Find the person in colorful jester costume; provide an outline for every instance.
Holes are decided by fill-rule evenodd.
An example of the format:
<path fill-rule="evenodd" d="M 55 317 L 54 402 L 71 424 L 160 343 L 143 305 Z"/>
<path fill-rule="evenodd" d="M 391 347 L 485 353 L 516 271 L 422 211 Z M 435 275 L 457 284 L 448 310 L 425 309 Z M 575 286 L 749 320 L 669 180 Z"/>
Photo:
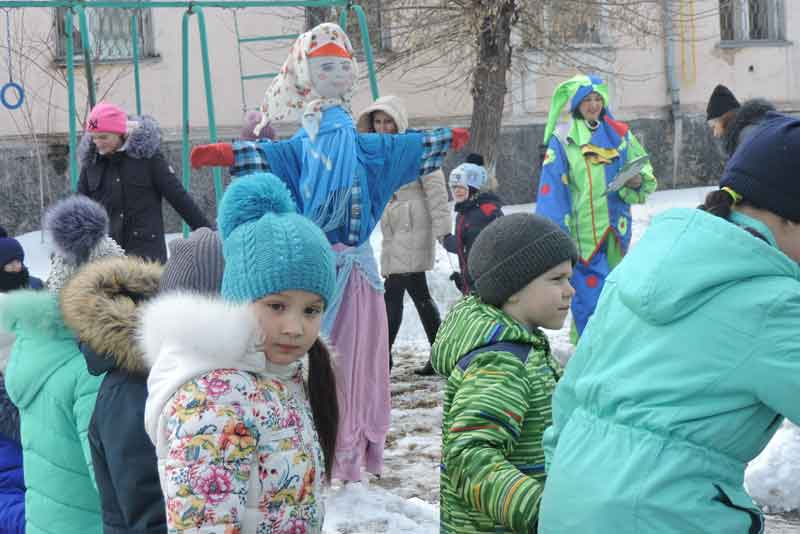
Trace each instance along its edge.
<path fill-rule="evenodd" d="M 303 127 L 287 141 L 241 141 L 196 147 L 192 153 L 192 167 L 229 165 L 234 178 L 255 172 L 269 172 L 281 178 L 289 188 L 299 212 L 311 219 L 324 231 L 337 257 L 337 285 L 324 316 L 322 330 L 337 351 L 337 378 L 341 415 L 333 477 L 346 481 L 360 481 L 362 466 L 375 475 L 382 472 L 384 444 L 390 421 L 388 330 L 382 280 L 368 239 L 395 190 L 439 168 L 449 148 L 457 150 L 470 138 L 466 130 L 443 128 L 435 130 L 394 135 L 357 132 L 349 108 L 358 72 L 350 40 L 339 26 L 326 22 L 299 36 L 278 76 L 266 92 L 261 127 L 271 121 L 300 119 Z"/>
<path fill-rule="evenodd" d="M 608 107 L 608 89 L 606 84 L 596 76 L 578 75 L 560 84 L 553 93 L 544 139 L 546 149 L 539 183 L 536 212 L 556 222 L 576 240 L 579 252 L 579 261 L 575 266 L 572 283 L 576 290 L 571 307 L 573 319 L 572 340 L 576 342 L 593 312 L 607 276 L 627 252 L 631 237 L 631 204 L 644 203 L 657 186 L 649 160 L 643 165 L 638 175 L 632 177 L 618 190 L 611 185 L 625 164 L 647 154 L 626 124 L 614 119 Z M 567 103 L 569 111 L 561 113 Z"/>

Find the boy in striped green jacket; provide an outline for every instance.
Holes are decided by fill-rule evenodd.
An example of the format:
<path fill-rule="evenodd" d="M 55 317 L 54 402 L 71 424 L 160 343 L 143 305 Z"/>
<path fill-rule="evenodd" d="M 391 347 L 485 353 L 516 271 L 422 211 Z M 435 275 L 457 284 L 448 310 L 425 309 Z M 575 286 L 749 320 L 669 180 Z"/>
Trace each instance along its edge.
<path fill-rule="evenodd" d="M 441 479 L 441 532 L 455 534 L 494 533 L 536 533 L 539 504 L 545 481 L 542 433 L 551 423 L 551 398 L 561 367 L 552 357 L 546 336 L 539 328 L 558 329 L 564 324 L 574 291 L 569 281 L 578 254 L 573 240 L 555 224 L 542 217 L 525 212 L 499 218 L 480 233 L 467 261 L 475 284 L 475 293 L 459 302 L 448 315 L 440 329 L 432 350 L 432 363 L 437 373 L 447 378 L 444 404 Z"/>

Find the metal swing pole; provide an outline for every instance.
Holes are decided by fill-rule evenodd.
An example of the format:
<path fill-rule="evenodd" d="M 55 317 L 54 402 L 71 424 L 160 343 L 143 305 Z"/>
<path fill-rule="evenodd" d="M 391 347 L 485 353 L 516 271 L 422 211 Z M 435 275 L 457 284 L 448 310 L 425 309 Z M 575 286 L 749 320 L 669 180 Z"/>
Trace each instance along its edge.
<path fill-rule="evenodd" d="M 374 101 L 380 97 L 374 64 L 374 60 L 366 18 L 363 8 L 359 5 L 348 2 L 340 15 L 340 27 L 347 33 L 347 20 L 349 10 L 353 10 L 356 14 L 361 35 L 362 44 L 368 69 L 371 93 Z"/>
<path fill-rule="evenodd" d="M 132 49 L 134 76 L 136 112 L 137 116 L 141 117 L 142 113 L 141 92 L 139 56 L 138 14 L 135 10 L 131 17 L 130 24 L 130 30 L 132 42 Z"/>
<path fill-rule="evenodd" d="M 84 5 L 80 0 L 76 6 L 79 22 L 79 29 L 81 36 L 81 42 L 83 51 L 84 63 L 84 71 L 87 84 L 88 97 L 90 109 L 94 107 L 96 103 L 96 94 L 95 83 L 93 75 L 92 54 L 89 38 L 88 24 Z"/>
<path fill-rule="evenodd" d="M 182 92 L 183 96 L 182 105 L 182 172 L 183 184 L 186 190 L 190 190 L 191 173 L 190 156 L 190 114 L 189 99 L 190 91 L 189 68 L 189 20 L 192 15 L 197 15 L 204 80 L 210 142 L 217 143 L 217 133 L 214 109 L 213 90 L 211 77 L 206 28 L 204 14 L 201 8 L 190 6 L 184 14 L 182 21 Z M 221 168 L 215 167 L 212 170 L 214 181 L 216 205 L 220 203 L 223 191 Z M 188 227 L 184 220 L 183 227 L 184 235 L 188 235 Z"/>
<path fill-rule="evenodd" d="M 66 57 L 68 96 L 69 126 L 69 166 L 71 189 L 73 192 L 77 191 L 78 178 L 77 169 L 77 157 L 76 153 L 77 141 L 76 116 L 75 91 L 74 70 L 74 51 L 73 32 L 74 28 L 72 7 L 68 7 L 65 11 Z"/>

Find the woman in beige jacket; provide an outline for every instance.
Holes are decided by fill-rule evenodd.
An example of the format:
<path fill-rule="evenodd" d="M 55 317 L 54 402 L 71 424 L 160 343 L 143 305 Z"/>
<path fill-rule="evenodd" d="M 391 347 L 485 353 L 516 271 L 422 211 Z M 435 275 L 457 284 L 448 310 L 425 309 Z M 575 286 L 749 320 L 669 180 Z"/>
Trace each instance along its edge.
<path fill-rule="evenodd" d="M 425 272 L 431 270 L 434 264 L 436 239 L 449 234 L 452 222 L 444 174 L 438 170 L 405 186 L 396 192 L 388 204 L 380 221 L 383 238 L 381 256 L 381 273 L 385 280 L 385 298 L 389 331 L 390 367 L 392 366 L 391 349 L 402 322 L 404 294 L 407 290 L 415 305 L 430 343 L 433 343 L 440 324 L 439 311 L 429 291 Z M 362 111 L 358 120 L 358 131 L 388 134 L 405 133 L 408 126 L 407 113 L 401 100 L 394 96 L 384 96 Z M 424 367 L 414 373 L 431 376 L 434 372 L 429 361 Z"/>

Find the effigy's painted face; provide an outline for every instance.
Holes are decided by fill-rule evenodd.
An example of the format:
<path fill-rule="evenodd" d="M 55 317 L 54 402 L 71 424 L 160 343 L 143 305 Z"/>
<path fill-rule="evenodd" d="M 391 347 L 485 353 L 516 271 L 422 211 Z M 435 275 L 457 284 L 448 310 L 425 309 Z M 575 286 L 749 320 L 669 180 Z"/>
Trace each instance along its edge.
<path fill-rule="evenodd" d="M 339 97 L 347 93 L 354 83 L 355 73 L 353 67 L 352 60 L 347 58 L 331 56 L 321 56 L 309 58 L 309 64 L 311 79 L 314 88 L 319 95 L 324 98 L 334 98 Z"/>

